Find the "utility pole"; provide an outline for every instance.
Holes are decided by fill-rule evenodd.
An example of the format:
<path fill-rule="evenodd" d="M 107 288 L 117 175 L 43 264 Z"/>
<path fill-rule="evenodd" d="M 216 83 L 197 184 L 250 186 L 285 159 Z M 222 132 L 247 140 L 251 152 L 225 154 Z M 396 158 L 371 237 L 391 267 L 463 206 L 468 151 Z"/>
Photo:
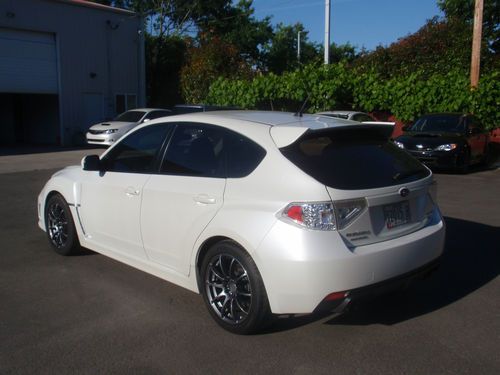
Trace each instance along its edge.
<path fill-rule="evenodd" d="M 330 0 L 325 0 L 325 27 L 324 48 L 324 64 L 329 64 L 330 62 L 330 8 Z"/>
<path fill-rule="evenodd" d="M 298 31 L 297 42 L 297 59 L 300 64 L 301 47 L 301 31 Z"/>
<path fill-rule="evenodd" d="M 472 48 L 471 67 L 470 79 L 472 88 L 477 88 L 479 83 L 480 67 L 480 53 L 481 49 L 483 9 L 483 0 L 476 0 L 475 3 L 474 19 Z"/>

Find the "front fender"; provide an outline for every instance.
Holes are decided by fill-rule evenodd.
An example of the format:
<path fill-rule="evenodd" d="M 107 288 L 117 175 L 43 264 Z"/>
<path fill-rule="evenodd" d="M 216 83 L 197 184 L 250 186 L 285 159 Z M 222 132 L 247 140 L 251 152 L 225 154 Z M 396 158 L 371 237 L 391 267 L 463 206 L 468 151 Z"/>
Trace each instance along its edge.
<path fill-rule="evenodd" d="M 55 173 L 44 186 L 38 197 L 38 225 L 44 231 L 46 227 L 45 222 L 45 206 L 48 199 L 52 194 L 57 193 L 61 195 L 65 199 L 69 206 L 75 223 L 78 223 L 76 209 L 80 203 L 81 184 L 77 174 L 81 171 L 81 167 L 69 167 Z M 80 230 L 79 225 L 76 225 L 78 231 Z"/>

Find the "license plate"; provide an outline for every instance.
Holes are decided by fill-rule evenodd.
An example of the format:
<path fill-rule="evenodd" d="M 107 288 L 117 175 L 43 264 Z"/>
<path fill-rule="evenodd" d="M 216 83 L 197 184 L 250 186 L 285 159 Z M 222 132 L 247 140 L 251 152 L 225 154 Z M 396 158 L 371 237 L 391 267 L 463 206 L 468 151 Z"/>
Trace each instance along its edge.
<path fill-rule="evenodd" d="M 383 206 L 384 217 L 387 229 L 391 229 L 409 223 L 411 220 L 410 206 L 408 201 L 404 201 L 397 203 Z"/>

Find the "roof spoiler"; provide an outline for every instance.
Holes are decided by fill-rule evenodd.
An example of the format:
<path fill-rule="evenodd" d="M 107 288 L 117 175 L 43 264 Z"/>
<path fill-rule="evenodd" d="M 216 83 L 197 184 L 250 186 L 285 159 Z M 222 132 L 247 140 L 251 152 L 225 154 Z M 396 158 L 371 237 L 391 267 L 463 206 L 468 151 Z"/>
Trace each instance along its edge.
<path fill-rule="evenodd" d="M 323 132 L 328 133 L 332 133 L 349 130 L 354 131 L 361 131 L 365 130 L 370 131 L 372 135 L 375 133 L 377 137 L 388 139 L 392 137 L 394 127 L 394 123 L 386 122 L 371 122 L 369 123 L 361 123 L 357 125 L 337 126 L 318 129 L 313 129 L 305 127 L 287 126 L 275 126 L 270 128 L 270 134 L 275 143 L 278 148 L 283 148 L 295 142 L 306 133 L 319 133 Z"/>

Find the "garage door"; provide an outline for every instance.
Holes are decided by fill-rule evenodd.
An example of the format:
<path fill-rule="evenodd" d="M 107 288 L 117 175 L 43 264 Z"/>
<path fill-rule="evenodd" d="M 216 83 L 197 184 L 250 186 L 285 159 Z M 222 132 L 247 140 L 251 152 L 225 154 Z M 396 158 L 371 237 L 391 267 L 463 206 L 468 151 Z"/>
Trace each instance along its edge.
<path fill-rule="evenodd" d="M 0 28 L 0 92 L 9 93 L 49 93 L 53 94 L 58 92 L 56 47 L 54 34 L 23 31 L 10 29 Z"/>

